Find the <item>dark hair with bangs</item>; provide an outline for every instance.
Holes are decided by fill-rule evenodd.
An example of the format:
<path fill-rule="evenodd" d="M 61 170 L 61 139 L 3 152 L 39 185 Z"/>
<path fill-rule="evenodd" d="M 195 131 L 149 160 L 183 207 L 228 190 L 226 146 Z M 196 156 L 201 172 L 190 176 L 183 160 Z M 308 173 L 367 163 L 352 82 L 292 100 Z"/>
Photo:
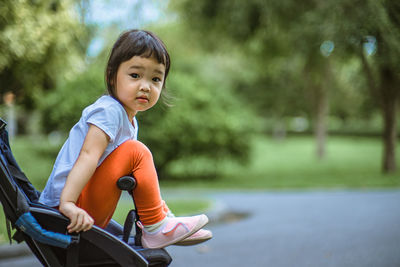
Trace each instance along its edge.
<path fill-rule="evenodd" d="M 117 73 L 119 65 L 135 56 L 148 57 L 154 57 L 157 61 L 165 66 L 165 72 L 163 86 L 165 89 L 165 83 L 170 67 L 170 58 L 164 43 L 154 33 L 147 31 L 133 29 L 135 30 L 130 30 L 121 34 L 115 43 L 111 51 L 105 71 L 105 80 L 109 94 L 113 97 L 117 99 L 115 89 Z"/>

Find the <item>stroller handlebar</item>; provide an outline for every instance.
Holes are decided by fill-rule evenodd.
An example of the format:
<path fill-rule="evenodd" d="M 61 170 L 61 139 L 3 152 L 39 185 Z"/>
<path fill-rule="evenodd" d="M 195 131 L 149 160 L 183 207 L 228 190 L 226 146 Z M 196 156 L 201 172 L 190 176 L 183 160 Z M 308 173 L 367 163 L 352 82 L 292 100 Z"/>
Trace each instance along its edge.
<path fill-rule="evenodd" d="M 30 212 L 26 212 L 19 217 L 15 224 L 18 228 L 28 235 L 33 239 L 39 242 L 46 244 L 63 248 L 67 248 L 73 243 L 79 242 L 79 237 L 75 236 L 67 235 L 50 231 L 43 229 L 37 221 Z"/>

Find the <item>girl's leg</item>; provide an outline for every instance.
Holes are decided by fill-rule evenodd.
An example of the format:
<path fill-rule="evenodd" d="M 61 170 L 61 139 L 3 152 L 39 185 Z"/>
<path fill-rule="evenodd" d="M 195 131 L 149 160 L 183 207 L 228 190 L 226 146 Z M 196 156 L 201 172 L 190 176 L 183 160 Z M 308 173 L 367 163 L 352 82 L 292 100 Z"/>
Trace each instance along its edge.
<path fill-rule="evenodd" d="M 121 193 L 116 184 L 117 180 L 122 176 L 132 174 L 138 182 L 134 192 L 136 207 L 142 223 L 145 225 L 149 225 L 157 223 L 163 220 L 166 216 L 166 206 L 161 198 L 157 175 L 153 161 L 152 155 L 148 148 L 142 143 L 138 141 L 130 140 L 123 143 L 110 154 L 96 170 L 93 176 L 83 190 L 77 202 L 78 206 L 86 210 L 95 220 L 95 224 L 103 228 L 106 227 L 114 212 L 120 197 Z"/>
<path fill-rule="evenodd" d="M 137 181 L 137 185 L 133 193 L 135 197 L 136 208 L 140 218 L 139 226 L 143 228 L 142 243 L 144 247 L 153 248 L 161 248 L 181 241 L 199 231 L 208 221 L 207 216 L 201 215 L 190 217 L 167 217 L 168 208 L 161 198 L 157 174 L 154 165 L 151 153 L 147 147 L 140 142 L 131 140 L 123 143 L 108 156 L 96 170 L 88 183 L 83 190 L 77 202 L 78 206 L 86 210 L 93 218 L 98 226 L 105 228 L 111 219 L 117 205 L 121 193 L 116 184 L 117 180 L 124 175 L 133 174 Z M 203 240 L 205 235 L 201 234 Z M 155 225 L 156 229 L 152 229 Z"/>

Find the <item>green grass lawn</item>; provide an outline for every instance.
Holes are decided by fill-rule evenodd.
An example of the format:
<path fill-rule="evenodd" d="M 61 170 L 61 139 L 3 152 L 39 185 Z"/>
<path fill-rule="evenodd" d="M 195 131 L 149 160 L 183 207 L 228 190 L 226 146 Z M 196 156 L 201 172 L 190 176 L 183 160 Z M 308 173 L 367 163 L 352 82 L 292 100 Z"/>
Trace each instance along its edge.
<path fill-rule="evenodd" d="M 224 175 L 215 179 L 189 179 L 182 181 L 176 181 L 161 180 L 162 187 L 201 187 L 223 189 L 263 189 L 328 188 L 367 188 L 400 187 L 400 172 L 390 175 L 382 175 L 381 170 L 382 146 L 381 140 L 377 138 L 335 137 L 328 137 L 325 159 L 320 160 L 316 159 L 314 141 L 312 137 L 291 137 L 278 141 L 261 135 L 252 142 L 253 151 L 249 163 L 245 165 L 221 161 L 221 167 Z M 42 189 L 52 168 L 58 147 L 51 144 L 43 138 L 19 137 L 11 142 L 12 147 L 15 157 L 23 170 L 38 189 Z M 397 159 L 400 170 L 400 154 Z"/>
<path fill-rule="evenodd" d="M 381 171 L 382 145 L 380 139 L 374 138 L 329 137 L 326 148 L 326 157 L 320 161 L 316 157 L 314 141 L 311 137 L 291 137 L 280 141 L 265 137 L 259 137 L 253 141 L 253 151 L 250 162 L 246 165 L 230 163 L 222 163 L 223 175 L 217 179 L 208 179 L 189 180 L 184 183 L 177 181 L 162 181 L 162 187 L 199 187 L 223 189 L 291 189 L 338 188 L 377 188 L 400 187 L 400 172 L 389 175 L 383 175 Z M 400 169 L 400 156 L 398 156 L 397 164 Z"/>

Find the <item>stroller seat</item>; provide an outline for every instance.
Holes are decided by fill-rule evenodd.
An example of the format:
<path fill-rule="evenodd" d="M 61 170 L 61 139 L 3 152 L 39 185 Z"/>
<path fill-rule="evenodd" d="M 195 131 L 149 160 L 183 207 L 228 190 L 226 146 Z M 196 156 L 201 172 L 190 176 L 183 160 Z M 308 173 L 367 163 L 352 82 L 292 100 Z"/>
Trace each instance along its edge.
<path fill-rule="evenodd" d="M 11 152 L 6 129 L 6 124 L 0 117 L 0 199 L 6 218 L 9 238 L 11 238 L 11 227 L 16 230 L 11 239 L 21 242 L 25 241 L 33 253 L 44 266 L 55 267 L 64 266 L 68 267 L 83 266 L 140 266 L 168 266 L 172 260 L 166 249 L 147 249 L 142 247 L 140 243 L 140 231 L 136 230 L 136 237 L 129 234 L 132 226 L 138 218 L 134 210 L 129 211 L 124 227 L 113 220 L 104 230 L 94 225 L 89 231 L 73 234 L 68 234 L 66 228 L 70 220 L 57 210 L 39 203 L 38 200 L 40 192 L 36 190 L 19 167 Z M 126 179 L 136 181 L 123 176 L 121 184 L 126 184 Z M 120 190 L 128 190 L 123 185 Z"/>

